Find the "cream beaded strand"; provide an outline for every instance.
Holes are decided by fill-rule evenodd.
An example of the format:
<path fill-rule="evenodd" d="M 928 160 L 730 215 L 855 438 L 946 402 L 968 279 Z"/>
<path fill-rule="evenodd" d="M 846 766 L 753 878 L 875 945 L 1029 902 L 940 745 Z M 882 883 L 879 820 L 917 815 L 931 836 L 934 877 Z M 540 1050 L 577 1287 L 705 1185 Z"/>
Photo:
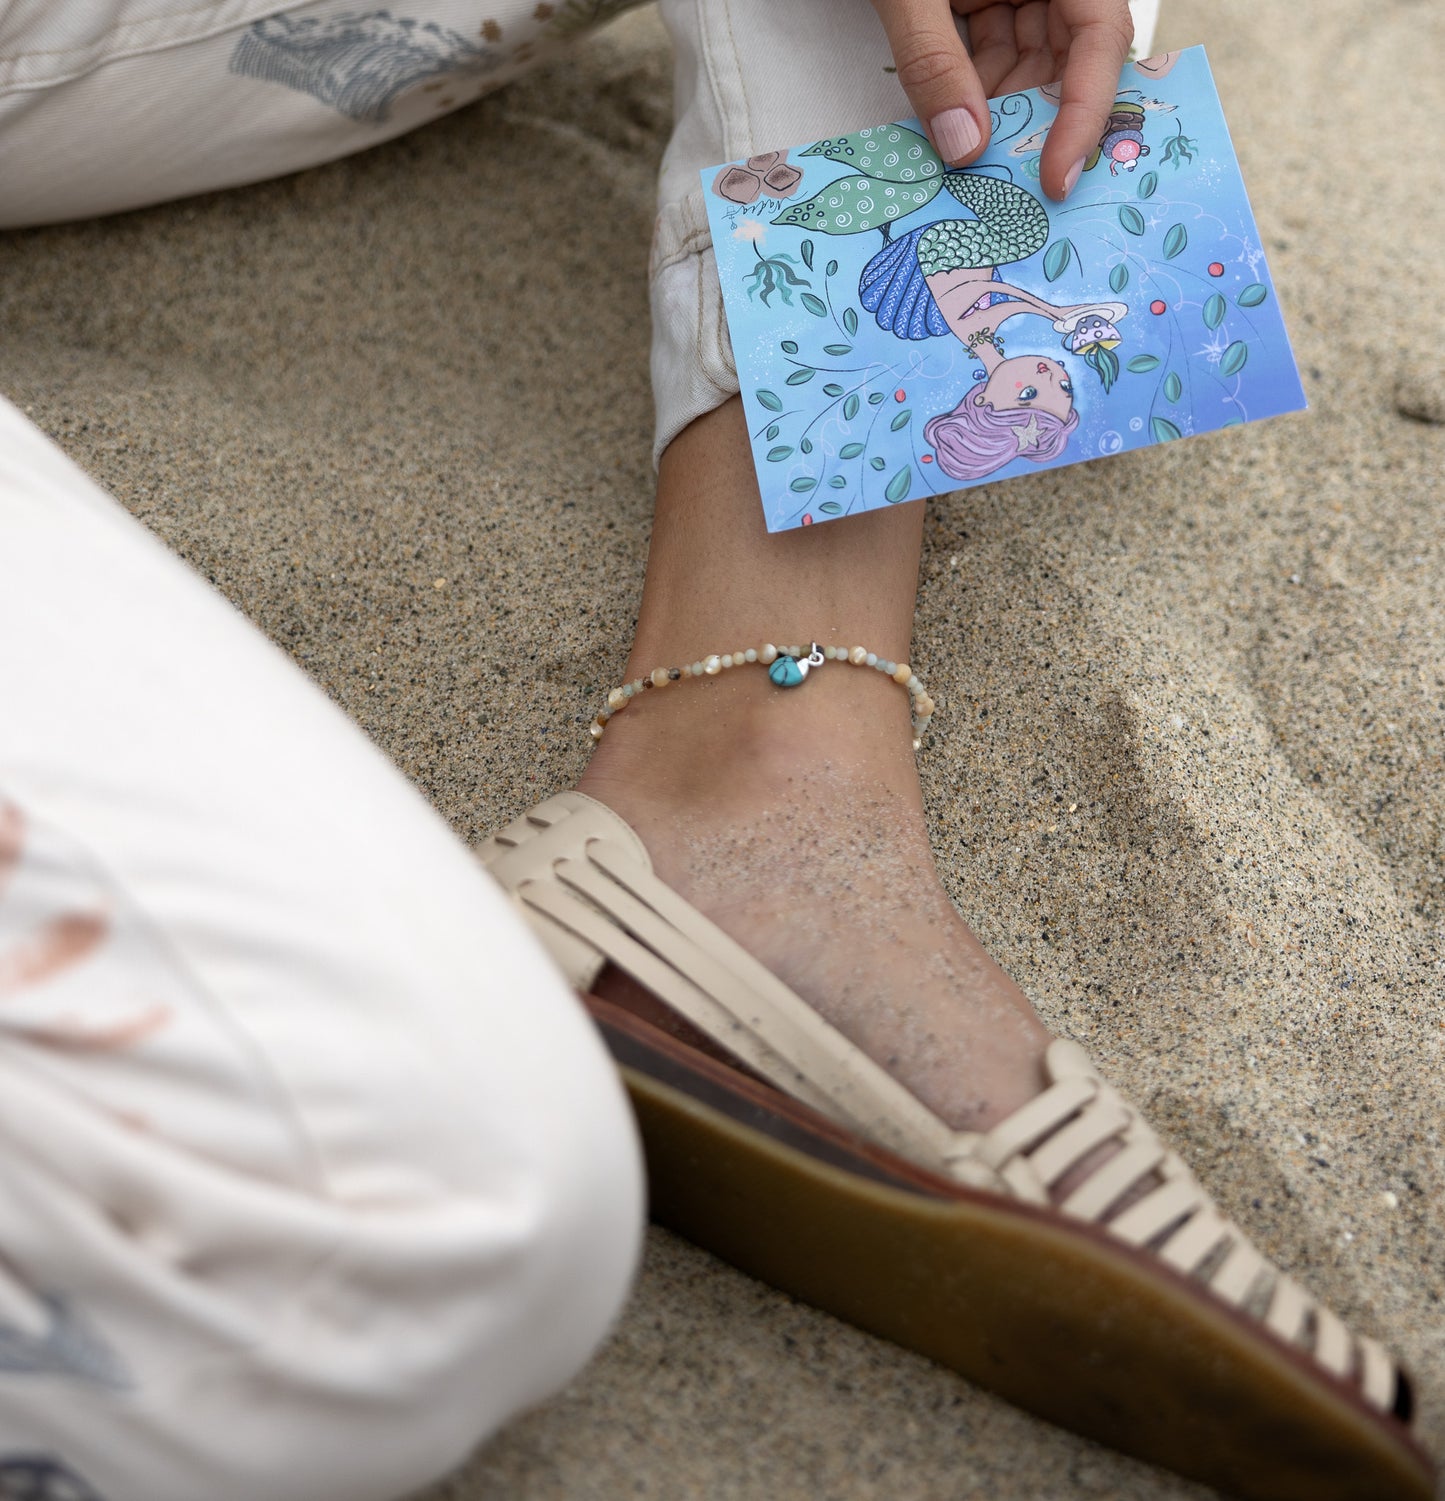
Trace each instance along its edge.
<path fill-rule="evenodd" d="M 921 748 L 921 736 L 926 732 L 936 704 L 910 665 L 889 660 L 860 646 L 825 646 L 813 642 L 807 653 L 798 645 L 780 648 L 772 644 L 733 653 L 715 654 L 681 667 L 657 668 L 651 673 L 612 689 L 588 730 L 594 740 L 600 740 L 611 717 L 644 692 L 690 678 L 717 675 L 736 666 L 755 664 L 766 666 L 772 683 L 784 689 L 801 685 L 811 669 L 833 660 L 880 671 L 905 689 L 910 697 L 915 750 Z"/>

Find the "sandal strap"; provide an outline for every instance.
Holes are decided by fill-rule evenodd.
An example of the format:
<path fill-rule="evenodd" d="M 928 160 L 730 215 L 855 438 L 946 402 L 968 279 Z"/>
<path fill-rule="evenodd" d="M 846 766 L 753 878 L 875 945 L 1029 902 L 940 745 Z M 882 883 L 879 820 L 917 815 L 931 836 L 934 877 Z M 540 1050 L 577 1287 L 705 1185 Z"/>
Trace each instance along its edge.
<path fill-rule="evenodd" d="M 1044 1056 L 1047 1088 L 985 1133 L 955 1131 L 738 944 L 654 875 L 645 847 L 624 820 L 597 800 L 576 792 L 554 796 L 489 839 L 479 850 L 484 864 L 512 895 L 575 987 L 589 990 L 606 964 L 614 965 L 773 1086 L 871 1141 L 959 1182 L 1046 1207 L 1070 1173 L 1083 1174 L 1057 1208 L 1138 1249 L 1149 1248 L 1175 1271 L 1198 1280 L 1223 1302 L 1257 1315 L 1275 1336 L 1309 1352 L 1333 1376 L 1356 1380 L 1367 1402 L 1389 1411 L 1397 1391 L 1398 1369 L 1377 1342 L 1354 1336 L 1333 1313 L 1276 1270 L 1218 1210 L 1179 1157 L 1165 1147 L 1142 1117 L 1103 1080 L 1085 1050 L 1067 1039 L 1055 1039 Z M 1089 1157 L 1112 1145 L 1118 1148 L 1088 1171 Z"/>
<path fill-rule="evenodd" d="M 754 957 L 656 877 L 641 843 L 618 815 L 582 793 L 560 794 L 505 828 L 482 848 L 483 861 L 528 913 L 546 919 L 543 936 L 580 989 L 592 985 L 606 962 L 613 964 L 774 1086 L 872 1141 L 966 1183 L 1003 1192 L 1003 1181 L 972 1156 L 973 1134 L 953 1130 L 870 1057 L 843 1037 Z"/>

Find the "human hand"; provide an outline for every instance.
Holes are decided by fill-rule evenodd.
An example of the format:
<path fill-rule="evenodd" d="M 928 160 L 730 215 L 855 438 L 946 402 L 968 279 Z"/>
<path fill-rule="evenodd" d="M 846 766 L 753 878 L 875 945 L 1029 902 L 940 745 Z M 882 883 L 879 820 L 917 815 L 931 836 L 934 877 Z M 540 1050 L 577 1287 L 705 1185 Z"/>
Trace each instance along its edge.
<path fill-rule="evenodd" d="M 1040 180 L 1051 197 L 1062 201 L 1074 187 L 1086 157 L 1100 139 L 1134 32 L 1126 0 L 872 0 L 889 40 L 900 82 L 944 161 L 953 167 L 973 160 L 989 141 L 988 97 L 1058 82 L 1058 116 L 1050 127 L 1040 160 Z M 960 34 L 959 20 L 967 31 L 968 47 Z"/>

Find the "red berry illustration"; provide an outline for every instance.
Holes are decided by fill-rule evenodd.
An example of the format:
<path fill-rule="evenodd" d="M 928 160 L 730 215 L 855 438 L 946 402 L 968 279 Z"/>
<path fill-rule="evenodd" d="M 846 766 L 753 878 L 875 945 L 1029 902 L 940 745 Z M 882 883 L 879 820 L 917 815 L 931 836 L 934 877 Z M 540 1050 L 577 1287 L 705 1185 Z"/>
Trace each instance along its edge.
<path fill-rule="evenodd" d="M 801 524 L 806 526 L 814 523 L 811 514 L 804 514 Z"/>
<path fill-rule="evenodd" d="M 928 464 L 933 462 L 933 457 L 929 454 L 925 454 L 921 456 L 921 463 Z"/>
<path fill-rule="evenodd" d="M 1157 316 L 1163 314 L 1166 310 L 1166 303 L 1162 300 L 1154 300 L 1150 305 L 1150 309 L 1151 313 Z"/>
<path fill-rule="evenodd" d="M 906 399 L 905 392 L 901 387 L 894 394 L 894 398 L 896 402 L 901 403 Z"/>
<path fill-rule="evenodd" d="M 1224 267 L 1222 263 L 1214 262 L 1208 266 L 1208 274 L 1212 277 L 1218 277 L 1223 275 L 1224 271 Z"/>

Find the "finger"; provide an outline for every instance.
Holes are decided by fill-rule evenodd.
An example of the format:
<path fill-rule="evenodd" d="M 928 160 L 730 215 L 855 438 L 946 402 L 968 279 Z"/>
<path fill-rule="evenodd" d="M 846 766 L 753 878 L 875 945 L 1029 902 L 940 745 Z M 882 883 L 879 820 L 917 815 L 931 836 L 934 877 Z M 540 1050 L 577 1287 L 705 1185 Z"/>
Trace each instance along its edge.
<path fill-rule="evenodd" d="M 993 98 L 1002 92 L 1001 83 L 1018 63 L 1013 6 L 994 3 L 974 13 L 968 19 L 968 33 L 974 68 L 986 98 Z"/>
<path fill-rule="evenodd" d="M 1040 86 L 1053 80 L 1058 74 L 1060 61 L 1051 46 L 1049 20 L 1050 8 L 1045 0 L 1034 0 L 1018 7 L 1014 15 L 1018 54 L 1017 64 L 998 85 L 998 92 L 1011 92 Z"/>
<path fill-rule="evenodd" d="M 971 161 L 985 145 L 989 134 L 989 116 L 983 90 L 953 18 L 947 0 L 873 0 L 892 49 L 898 79 L 939 154 L 949 166 Z"/>
<path fill-rule="evenodd" d="M 1093 5 L 1062 7 L 1064 23 L 1069 9 L 1089 12 L 1089 18 L 1063 27 L 1068 50 L 1060 88 L 1059 113 L 1049 130 L 1040 160 L 1040 181 L 1049 195 L 1061 202 L 1073 188 L 1089 152 L 1098 144 L 1115 95 L 1132 36 L 1132 24 L 1125 4 Z"/>

